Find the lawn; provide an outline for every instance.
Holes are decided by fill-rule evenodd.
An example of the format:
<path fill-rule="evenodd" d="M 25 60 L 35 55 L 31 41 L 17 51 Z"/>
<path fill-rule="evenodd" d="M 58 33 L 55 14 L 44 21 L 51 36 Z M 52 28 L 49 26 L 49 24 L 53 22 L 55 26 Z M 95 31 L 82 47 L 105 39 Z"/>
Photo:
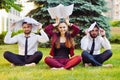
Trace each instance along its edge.
<path fill-rule="evenodd" d="M 120 54 L 119 56 L 120 50 L 120 45 L 118 44 L 112 44 L 112 48 L 113 54 L 112 58 L 110 59 L 106 62 L 103 64 L 110 63 L 111 63 L 115 66 L 111 68 L 97 67 L 88 67 L 86 68 L 82 66 L 82 63 L 81 63 L 74 68 L 75 69 L 71 71 L 69 70 L 50 70 L 50 69 L 44 62 L 44 58 L 49 54 L 49 50 L 51 49 L 47 48 L 39 48 L 39 50 L 41 50 L 44 54 L 44 56 L 38 65 L 34 67 L 29 67 L 21 66 L 23 67 L 17 66 L 16 67 L 10 66 L 10 63 L 6 61 L 3 57 L 3 52 L 7 50 L 14 52 L 18 53 L 17 52 L 17 45 L 0 45 L 0 80 L 119 80 L 120 78 L 120 64 L 119 66 L 120 62 Z M 81 50 L 79 49 L 75 49 L 75 53 L 78 55 L 80 55 L 81 54 Z"/>

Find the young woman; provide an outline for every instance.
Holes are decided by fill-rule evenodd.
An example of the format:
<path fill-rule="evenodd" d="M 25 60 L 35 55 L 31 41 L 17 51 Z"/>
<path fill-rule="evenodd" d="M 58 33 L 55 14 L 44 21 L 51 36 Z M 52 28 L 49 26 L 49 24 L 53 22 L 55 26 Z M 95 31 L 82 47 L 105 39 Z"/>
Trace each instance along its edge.
<path fill-rule="evenodd" d="M 65 20 L 65 22 L 60 22 L 60 20 L 57 16 L 56 18 L 56 22 L 55 24 L 51 24 L 46 27 L 45 30 L 45 31 L 51 39 L 52 43 L 52 47 L 50 53 L 51 56 L 46 57 L 45 59 L 45 63 L 53 69 L 74 69 L 71 67 L 73 67 L 80 63 L 82 59 L 81 56 L 74 56 L 74 47 L 75 43 L 74 42 L 74 38 L 78 33 L 80 31 L 78 26 L 77 26 L 73 24 L 69 23 L 69 18 L 68 16 Z M 71 30 L 73 31 L 69 31 L 69 28 L 73 29 Z M 55 27 L 57 30 L 56 32 L 54 29 Z"/>

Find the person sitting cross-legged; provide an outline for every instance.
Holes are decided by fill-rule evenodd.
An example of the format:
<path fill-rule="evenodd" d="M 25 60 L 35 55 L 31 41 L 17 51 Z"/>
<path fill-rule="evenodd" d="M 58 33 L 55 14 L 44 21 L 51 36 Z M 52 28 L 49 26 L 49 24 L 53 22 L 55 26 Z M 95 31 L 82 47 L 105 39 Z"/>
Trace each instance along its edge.
<path fill-rule="evenodd" d="M 104 30 L 98 26 L 96 22 L 95 22 L 86 30 L 86 34 L 81 40 L 81 49 L 83 50 L 82 54 L 83 64 L 86 66 L 84 67 L 91 66 L 99 66 L 110 67 L 114 66 L 111 64 L 103 64 L 105 61 L 109 59 L 112 55 L 111 47 L 110 43 L 106 37 L 105 32 L 105 30 Z M 100 54 L 100 50 L 103 46 L 105 49 L 105 51 L 104 52 Z"/>
<path fill-rule="evenodd" d="M 29 22 L 31 21 L 33 22 L 34 20 L 30 18 L 25 18 L 25 23 L 24 21 L 21 25 L 23 26 L 21 26 L 23 30 L 23 33 L 21 33 L 12 37 L 11 37 L 13 29 L 16 27 L 14 23 L 10 28 L 10 29 L 7 33 L 4 40 L 5 43 L 10 44 L 18 43 L 19 49 L 19 54 L 15 54 L 15 53 L 9 51 L 5 51 L 3 55 L 5 56 L 3 57 L 13 65 L 16 66 L 34 66 L 39 63 L 39 62 L 42 58 L 43 54 L 42 56 L 42 52 L 37 50 L 38 46 L 39 41 L 40 42 L 44 43 L 48 41 L 49 41 L 49 39 L 46 33 L 43 31 L 42 26 L 43 25 L 39 25 L 38 28 L 42 28 L 40 30 L 41 35 L 39 35 L 32 33 L 32 29 L 33 29 L 32 23 Z"/>
<path fill-rule="evenodd" d="M 45 27 L 45 31 L 51 39 L 52 43 L 52 47 L 50 53 L 51 56 L 49 56 L 45 57 L 45 63 L 50 67 L 53 69 L 65 69 L 69 70 L 73 69 L 74 66 L 78 65 L 81 61 L 82 60 L 81 56 L 77 55 L 79 56 L 74 56 L 74 44 L 75 46 L 73 38 L 77 35 L 79 31 L 79 27 L 73 24 L 69 23 L 69 17 L 65 18 L 65 22 L 60 22 L 60 20 L 57 16 L 56 18 L 56 23 L 48 25 L 49 26 Z M 69 28 L 73 29 L 72 30 L 72 32 L 69 31 Z M 56 27 L 57 31 L 54 30 Z"/>

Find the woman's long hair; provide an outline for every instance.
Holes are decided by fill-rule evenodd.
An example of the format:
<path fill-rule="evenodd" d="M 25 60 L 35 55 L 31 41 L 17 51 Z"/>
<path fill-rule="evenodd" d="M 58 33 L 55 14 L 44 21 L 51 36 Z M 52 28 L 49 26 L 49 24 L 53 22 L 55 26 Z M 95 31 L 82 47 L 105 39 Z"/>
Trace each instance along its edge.
<path fill-rule="evenodd" d="M 72 38 L 70 32 L 68 30 L 65 34 L 66 39 L 65 44 L 66 47 L 69 48 L 76 46 L 75 45 L 74 38 Z M 60 48 L 60 31 L 57 36 L 57 40 L 55 42 L 55 46 L 56 48 Z"/>

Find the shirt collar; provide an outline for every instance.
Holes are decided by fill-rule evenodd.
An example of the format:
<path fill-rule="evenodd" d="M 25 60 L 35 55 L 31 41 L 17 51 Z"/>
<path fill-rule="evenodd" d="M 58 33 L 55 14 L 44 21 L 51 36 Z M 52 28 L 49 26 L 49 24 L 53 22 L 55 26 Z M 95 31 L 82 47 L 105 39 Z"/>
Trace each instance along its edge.
<path fill-rule="evenodd" d="M 28 37 L 31 37 L 33 34 L 34 33 L 30 33 Z M 23 36 L 26 37 L 24 33 L 23 32 Z"/>

